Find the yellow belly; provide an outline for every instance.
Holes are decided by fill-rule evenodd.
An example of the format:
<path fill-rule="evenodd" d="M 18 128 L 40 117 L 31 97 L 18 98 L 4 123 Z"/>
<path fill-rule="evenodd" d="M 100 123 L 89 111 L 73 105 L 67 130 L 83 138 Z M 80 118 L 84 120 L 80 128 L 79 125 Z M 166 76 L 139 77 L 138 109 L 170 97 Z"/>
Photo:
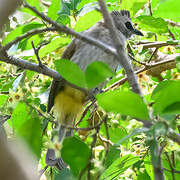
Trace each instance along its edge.
<path fill-rule="evenodd" d="M 60 91 L 58 95 L 55 98 L 54 104 L 55 106 L 55 110 L 57 114 L 59 122 L 62 124 L 69 125 L 73 125 L 74 121 L 77 117 L 78 115 L 82 110 L 83 105 L 85 97 L 85 95 L 83 92 L 68 85 L 67 84 L 64 88 L 64 90 Z"/>

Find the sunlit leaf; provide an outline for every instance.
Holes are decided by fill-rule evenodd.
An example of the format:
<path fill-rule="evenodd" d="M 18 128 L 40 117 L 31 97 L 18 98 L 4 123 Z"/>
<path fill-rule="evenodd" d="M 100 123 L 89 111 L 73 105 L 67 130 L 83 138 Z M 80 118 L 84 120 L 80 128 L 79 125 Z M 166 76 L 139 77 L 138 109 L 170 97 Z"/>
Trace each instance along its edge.
<path fill-rule="evenodd" d="M 168 31 L 168 24 L 164 19 L 160 18 L 153 18 L 155 17 L 144 15 L 140 15 L 142 16 L 138 16 L 136 19 L 136 22 L 138 22 L 138 24 L 143 30 L 148 31 L 149 31 L 157 33 L 167 33 Z"/>
<path fill-rule="evenodd" d="M 23 34 L 28 31 L 32 30 L 33 29 L 39 28 L 44 26 L 44 25 L 39 23 L 33 22 L 31 22 L 31 23 L 23 25 L 18 27 L 12 31 L 3 39 L 2 44 L 3 45 L 4 45 L 13 40 L 17 37 Z"/>
<path fill-rule="evenodd" d="M 107 179 L 107 178 L 112 179 L 116 177 L 124 172 L 130 167 L 134 164 L 139 160 L 139 157 L 137 156 L 133 156 L 130 154 L 128 155 L 126 155 L 121 157 L 117 159 L 104 171 L 100 177 L 100 180 Z"/>
<path fill-rule="evenodd" d="M 77 86 L 81 87 L 86 88 L 86 83 L 85 76 L 83 72 L 78 65 L 72 62 L 72 61 L 61 59 L 62 60 L 57 60 L 54 62 L 56 67 L 56 69 L 62 77 L 68 81 L 69 82 Z"/>
<path fill-rule="evenodd" d="M 79 139 L 75 137 L 69 137 L 64 140 L 62 149 L 61 150 L 61 154 L 63 159 L 70 167 L 72 171 L 75 176 L 79 175 L 79 174 L 84 167 L 85 169 L 85 167 L 89 161 L 90 154 L 90 150 L 86 144 Z"/>
<path fill-rule="evenodd" d="M 50 7 L 48 9 L 48 14 L 47 12 L 48 18 L 49 16 L 52 20 L 56 20 L 58 18 L 58 14 L 57 13 L 60 9 L 61 4 L 60 6 L 61 2 L 60 4 L 61 0 L 52 0 L 51 3 Z"/>
<path fill-rule="evenodd" d="M 180 89 L 180 82 L 179 80 L 175 81 L 170 80 L 168 81 L 164 81 L 159 84 L 154 90 L 152 94 L 152 99 L 155 100 L 155 104 L 153 105 L 154 111 L 155 114 L 160 113 L 158 114 L 169 113 L 176 113 L 180 112 L 179 105 L 180 100 L 180 96 L 177 96 L 178 93 L 179 95 Z"/>
<path fill-rule="evenodd" d="M 0 94 L 0 109 L 2 107 L 7 100 L 9 96 Z"/>
<path fill-rule="evenodd" d="M 68 38 L 63 38 L 59 37 L 61 38 L 56 38 L 51 41 L 50 43 L 45 46 L 42 47 L 39 51 L 39 57 L 41 57 L 41 58 L 47 55 L 47 54 L 52 52 L 59 48 L 61 48 L 65 46 L 71 42 L 72 41 Z M 35 54 L 34 57 L 35 59 Z"/>
<path fill-rule="evenodd" d="M 149 119 L 149 117 L 147 107 L 140 96 L 130 91 L 120 91 L 116 90 L 114 91 L 105 93 L 97 95 L 97 100 L 99 105 L 109 112 L 114 112 L 119 113 L 123 115 L 127 115 L 138 118 L 143 119 Z"/>
<path fill-rule="evenodd" d="M 79 31 L 78 32 L 86 30 L 92 26 L 100 20 L 102 19 L 102 17 L 101 13 L 97 12 L 99 11 L 93 10 L 95 11 L 92 11 L 86 14 L 79 18 L 77 22 L 76 23 L 75 27 L 75 31 Z"/>
<path fill-rule="evenodd" d="M 86 69 L 85 73 L 86 81 L 88 85 L 89 88 L 93 88 L 95 87 L 104 81 L 109 77 L 113 76 L 114 74 L 107 64 L 104 63 L 100 61 L 96 61 L 88 65 L 88 67 Z"/>

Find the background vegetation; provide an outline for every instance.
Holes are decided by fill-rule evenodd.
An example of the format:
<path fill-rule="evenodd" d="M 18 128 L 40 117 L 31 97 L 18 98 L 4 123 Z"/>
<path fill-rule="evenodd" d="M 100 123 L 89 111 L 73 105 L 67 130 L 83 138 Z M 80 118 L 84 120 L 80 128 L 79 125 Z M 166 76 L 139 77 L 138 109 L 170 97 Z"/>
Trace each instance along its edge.
<path fill-rule="evenodd" d="M 179 149 L 180 137 L 179 115 L 180 111 L 180 56 L 179 42 L 180 38 L 180 13 L 179 8 L 180 4 L 179 0 L 134 0 L 119 1 L 115 0 L 106 0 L 108 11 L 126 9 L 130 11 L 133 23 L 143 32 L 144 37 L 132 37 L 127 44 L 127 51 L 133 64 L 135 71 L 138 75 L 138 81 L 145 98 L 145 103 L 140 96 L 130 91 L 130 87 L 126 79 L 125 73 L 122 68 L 114 75 L 106 65 L 99 63 L 91 64 L 85 73 L 81 72 L 73 63 L 61 60 L 61 56 L 66 46 L 72 41 L 71 34 L 60 31 L 48 19 L 44 19 L 25 5 L 18 8 L 16 12 L 11 16 L 1 32 L 0 73 L 0 125 L 3 129 L 8 141 L 13 141 L 14 138 L 19 137 L 27 143 L 29 148 L 39 161 L 38 169 L 42 179 L 101 179 L 131 179 L 144 180 L 157 179 L 158 174 L 168 180 L 178 180 L 180 176 L 180 153 Z M 49 87 L 53 77 L 58 77 L 57 72 L 51 71 L 47 67 L 54 69 L 70 82 L 81 87 L 94 87 L 101 82 L 110 77 L 103 93 L 97 95 L 95 99 L 84 107 L 84 112 L 74 128 L 74 136 L 66 139 L 61 144 L 56 141 L 51 142 L 51 135 L 55 120 L 53 114 L 46 114 L 47 102 Z M 80 32 L 89 28 L 102 18 L 101 13 L 97 11 L 98 3 L 93 0 L 56 0 L 48 1 L 27 0 L 28 3 L 48 16 L 51 20 Z M 45 155 L 48 147 L 56 149 L 70 168 L 59 171 L 55 168 L 47 167 L 45 163 Z M 36 63 L 32 69 L 30 63 Z M 8 54 L 3 54 L 4 50 Z"/>

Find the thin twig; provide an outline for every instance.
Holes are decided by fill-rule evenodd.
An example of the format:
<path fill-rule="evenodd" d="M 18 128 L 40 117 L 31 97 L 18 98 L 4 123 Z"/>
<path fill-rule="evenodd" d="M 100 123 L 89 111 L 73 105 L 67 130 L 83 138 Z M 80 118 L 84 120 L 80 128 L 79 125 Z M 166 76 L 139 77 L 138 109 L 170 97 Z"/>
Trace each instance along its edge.
<path fill-rule="evenodd" d="M 165 156 L 166 156 L 168 162 L 171 169 L 172 177 L 173 180 L 175 180 L 174 169 L 172 165 L 171 161 L 167 152 L 165 152 Z"/>
<path fill-rule="evenodd" d="M 141 65 L 146 66 L 147 64 L 143 62 L 137 61 L 129 52 L 128 54 L 129 56 L 132 60 Z"/>
<path fill-rule="evenodd" d="M 82 179 L 82 177 L 88 167 L 88 180 L 90 179 L 90 172 L 91 166 L 91 162 L 93 155 L 93 149 L 97 140 L 97 136 L 99 132 L 99 130 L 103 122 L 107 119 L 107 115 L 105 115 L 105 116 L 95 128 L 96 130 L 95 134 L 93 136 L 93 140 L 91 144 L 91 148 L 90 155 L 88 163 L 84 169 L 80 172 L 79 179 L 80 180 Z"/>
<path fill-rule="evenodd" d="M 108 126 L 107 121 L 107 117 L 104 121 L 105 128 L 106 132 L 107 141 L 109 142 L 110 137 L 109 134 Z M 108 155 L 109 149 L 109 143 L 107 143 L 106 152 L 106 157 Z"/>
<path fill-rule="evenodd" d="M 180 174 L 180 171 L 173 169 L 172 171 L 166 168 L 163 168 L 163 170 L 170 172 L 172 172 Z"/>
<path fill-rule="evenodd" d="M 41 61 L 40 57 L 39 56 L 39 51 L 41 48 L 42 47 L 50 43 L 48 42 L 43 43 L 37 48 L 36 49 L 32 40 L 31 42 L 32 46 L 34 50 L 34 52 L 38 61 L 40 67 L 43 68 L 44 67 L 42 62 Z"/>
<path fill-rule="evenodd" d="M 172 41 L 168 42 L 164 41 L 166 42 L 149 42 L 151 43 L 147 42 L 149 43 L 140 42 L 136 45 L 143 45 L 143 47 L 144 49 L 157 47 L 161 48 L 160 47 L 171 45 L 172 46 L 178 45 L 179 42 L 176 40 L 177 41 Z"/>
<path fill-rule="evenodd" d="M 168 29 L 169 34 L 173 40 L 177 40 L 176 39 L 174 35 L 171 31 L 172 30 Z"/>
<path fill-rule="evenodd" d="M 147 62 L 147 63 L 151 63 L 150 62 L 154 56 L 157 52 L 159 48 L 160 47 L 156 47 L 156 48 L 153 52 L 151 56 Z"/>
<path fill-rule="evenodd" d="M 48 167 L 48 165 L 47 165 L 43 168 L 45 169 L 40 170 L 39 175 L 39 180 L 41 177 L 47 169 Z"/>
<path fill-rule="evenodd" d="M 168 20 L 164 20 L 169 23 L 168 24 L 174 27 L 180 27 L 180 23 L 179 22 L 175 22 L 167 19 Z"/>
<path fill-rule="evenodd" d="M 151 4 L 151 0 L 149 0 L 148 6 L 149 5 L 150 16 L 152 16 L 153 15 L 152 10 Z"/>
<path fill-rule="evenodd" d="M 78 124 L 81 123 L 87 113 L 89 109 L 96 101 L 95 98 L 85 109 L 80 119 L 75 125 L 76 128 Z"/>

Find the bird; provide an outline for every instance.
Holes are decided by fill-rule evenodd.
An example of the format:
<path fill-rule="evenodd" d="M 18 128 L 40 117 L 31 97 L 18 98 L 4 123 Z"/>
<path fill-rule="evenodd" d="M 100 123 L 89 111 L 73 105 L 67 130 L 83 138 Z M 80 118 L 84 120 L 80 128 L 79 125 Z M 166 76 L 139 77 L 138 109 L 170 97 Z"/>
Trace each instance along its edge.
<path fill-rule="evenodd" d="M 56 112 L 59 125 L 59 129 L 58 140 L 61 142 L 66 137 L 73 135 L 73 130 L 66 128 L 68 126 L 72 127 L 81 111 L 82 113 L 84 103 L 87 101 L 87 94 L 79 89 L 71 86 L 65 79 L 61 78 L 58 80 L 53 80 L 51 84 L 48 102 L 47 112 L 49 113 L 53 106 Z M 75 63 L 84 71 L 90 63 L 98 60 L 108 64 L 110 68 L 114 71 L 118 68 L 119 64 L 115 56 L 112 55 L 95 46 L 76 38 L 67 46 L 62 56 L 62 59 L 67 59 Z M 115 25 L 117 31 L 122 41 L 123 46 L 125 47 L 126 40 L 130 38 L 133 34 L 143 36 L 142 32 L 134 28 L 130 16 L 130 12 L 127 10 L 121 10 L 119 11 L 112 11 L 110 14 Z M 109 46 L 114 48 L 114 46 L 109 30 L 103 19 L 87 30 L 80 32 L 85 35 L 101 41 Z M 61 158 L 55 158 L 55 150 L 49 148 L 46 155 L 46 164 L 50 166 L 56 166 L 60 170 L 68 166 L 66 164 Z M 96 88 L 102 89 L 102 85 Z"/>

